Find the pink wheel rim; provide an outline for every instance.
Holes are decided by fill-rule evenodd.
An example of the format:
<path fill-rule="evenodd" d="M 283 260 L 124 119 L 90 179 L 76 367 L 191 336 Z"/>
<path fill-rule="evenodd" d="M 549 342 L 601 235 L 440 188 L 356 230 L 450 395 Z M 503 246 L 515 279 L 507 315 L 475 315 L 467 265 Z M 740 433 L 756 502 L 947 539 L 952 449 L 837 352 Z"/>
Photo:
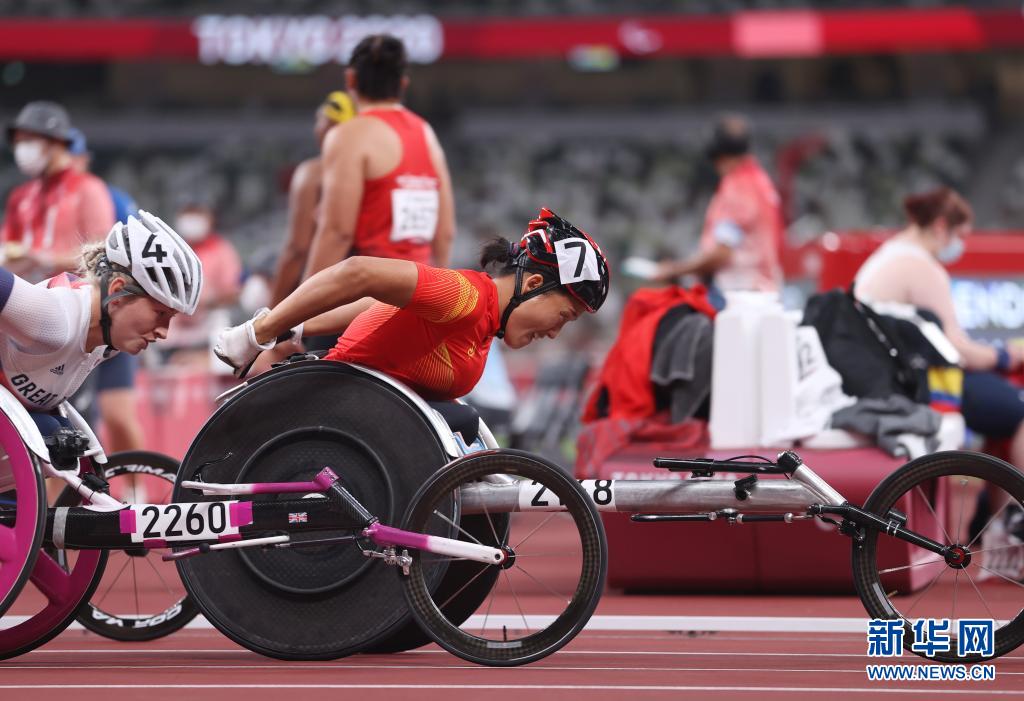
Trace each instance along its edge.
<path fill-rule="evenodd" d="M 40 550 L 29 580 L 46 596 L 47 604 L 43 609 L 18 625 L 4 630 L 0 658 L 11 655 L 14 651 L 26 652 L 61 631 L 55 629 L 69 623 L 74 612 L 91 591 L 98 567 L 103 563 L 104 552 L 99 550 L 82 550 L 70 571 L 66 571 L 49 553 Z M 81 463 L 81 473 L 94 473 L 92 462 L 84 459 Z"/>
<path fill-rule="evenodd" d="M 31 568 L 37 553 L 38 538 L 43 519 L 39 507 L 38 496 L 42 479 L 18 431 L 5 415 L 0 414 L 0 444 L 6 452 L 14 481 L 18 512 L 13 529 L 0 525 L 0 615 L 4 612 L 15 599 L 25 581 L 23 577 L 26 570 Z"/>

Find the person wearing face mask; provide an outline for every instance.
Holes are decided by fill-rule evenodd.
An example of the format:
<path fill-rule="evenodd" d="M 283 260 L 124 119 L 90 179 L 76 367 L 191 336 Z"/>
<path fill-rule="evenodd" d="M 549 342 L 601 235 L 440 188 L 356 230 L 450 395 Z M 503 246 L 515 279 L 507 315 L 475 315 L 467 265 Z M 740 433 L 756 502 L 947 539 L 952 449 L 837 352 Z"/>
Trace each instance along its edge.
<path fill-rule="evenodd" d="M 78 249 L 84 243 L 101 238 L 115 222 L 113 203 L 105 185 L 98 177 L 74 168 L 68 148 L 73 136 L 69 115 L 62 106 L 54 102 L 38 101 L 27 104 L 7 128 L 6 134 L 18 168 L 30 180 L 13 190 L 8 199 L 0 239 L 3 245 L 4 265 L 11 271 L 32 281 L 38 281 L 59 272 L 75 269 Z"/>
<path fill-rule="evenodd" d="M 187 318 L 177 318 L 172 326 L 173 336 L 172 342 L 164 345 L 166 350 L 172 352 L 172 361 L 189 364 L 208 365 L 210 334 L 227 323 L 228 308 L 236 303 L 241 289 L 242 263 L 233 244 L 215 231 L 214 211 L 207 203 L 192 197 L 180 208 L 175 220 L 175 229 L 192 248 L 203 264 L 205 285 L 196 313 Z"/>
<path fill-rule="evenodd" d="M 965 370 L 961 410 L 968 428 L 984 437 L 1011 438 L 1010 459 L 1017 467 L 1024 467 L 1024 400 L 1020 389 L 1009 382 L 1003 375 L 1024 368 L 1024 352 L 1018 345 L 1008 348 L 996 347 L 975 341 L 961 328 L 956 316 L 950 278 L 945 266 L 953 264 L 964 252 L 964 239 L 970 232 L 973 216 L 970 205 L 956 192 L 945 186 L 930 191 L 905 197 L 904 206 L 909 222 L 907 227 L 889 239 L 866 260 L 855 277 L 854 292 L 857 298 L 867 302 L 898 302 L 929 310 L 937 316 L 946 335 L 959 352 Z"/>

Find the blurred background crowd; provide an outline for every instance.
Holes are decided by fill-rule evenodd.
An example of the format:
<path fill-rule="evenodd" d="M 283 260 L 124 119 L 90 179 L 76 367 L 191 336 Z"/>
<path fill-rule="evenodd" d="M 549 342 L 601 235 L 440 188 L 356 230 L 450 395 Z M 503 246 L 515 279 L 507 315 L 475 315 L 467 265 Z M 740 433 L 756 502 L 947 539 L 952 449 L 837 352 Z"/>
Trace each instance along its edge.
<path fill-rule="evenodd" d="M 1021 228 L 1024 206 L 1024 27 L 1019 2 L 747 0 L 523 0 L 480 3 L 458 0 L 235 2 L 135 0 L 0 0 L 0 118 L 6 124 L 31 100 L 55 100 L 64 106 L 85 140 L 76 149 L 91 158 L 91 171 L 170 222 L 191 214 L 196 241 L 216 240 L 224 287 L 208 304 L 220 310 L 214 318 L 240 320 L 263 302 L 287 231 L 289 181 L 297 164 L 317 153 L 313 114 L 328 92 L 343 88 L 344 53 L 362 34 L 386 30 L 406 39 L 411 61 L 405 105 L 431 122 L 445 150 L 454 186 L 457 230 L 452 251 L 452 267 L 473 267 L 481 241 L 495 233 L 515 237 L 540 206 L 547 205 L 599 238 L 614 264 L 630 256 L 681 259 L 696 249 L 717 176 L 703 150 L 719 113 L 741 113 L 750 121 L 752 149 L 780 192 L 785 229 L 783 260 L 789 306 L 798 306 L 817 285 L 815 257 L 786 255 L 820 246 L 826 232 L 892 231 L 904 224 L 903 197 L 944 184 L 962 193 L 973 208 L 975 230 L 1012 232 Z M 569 347 L 599 359 L 614 338 L 619 318 L 609 311 L 580 324 Z M 143 362 L 154 368 L 168 360 L 206 367 L 205 331 L 178 336 L 183 354 L 150 352 Z M 556 349 L 536 348 L 515 361 L 512 377 L 535 376 Z M 0 159 L 0 193 L 7 194 L 26 179 L 11 157 Z M 619 276 L 608 308 L 620 310 L 626 295 L 637 285 Z"/>

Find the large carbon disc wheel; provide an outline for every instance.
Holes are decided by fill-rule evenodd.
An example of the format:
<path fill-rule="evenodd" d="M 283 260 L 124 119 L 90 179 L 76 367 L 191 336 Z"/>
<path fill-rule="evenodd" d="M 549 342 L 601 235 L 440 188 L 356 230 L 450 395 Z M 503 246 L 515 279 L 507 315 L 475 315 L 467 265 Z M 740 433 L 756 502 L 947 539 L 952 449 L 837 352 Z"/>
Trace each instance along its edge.
<path fill-rule="evenodd" d="M 869 529 L 863 543 L 854 547 L 852 565 L 857 592 L 872 618 L 904 620 L 904 648 L 939 661 L 969 663 L 1002 656 L 1024 643 L 1024 487 L 1024 474 L 1011 465 L 988 455 L 959 451 L 930 454 L 906 464 L 883 481 L 871 494 L 863 508 L 883 518 L 894 508 L 908 516 L 905 528 L 952 547 L 947 557 Z M 962 654 L 958 637 L 960 620 L 994 620 L 994 636 L 991 654 Z M 915 633 L 915 623 L 924 619 L 949 619 L 949 650 L 943 644 L 927 656 L 927 629 L 919 623 L 920 639 Z M 974 649 L 976 642 L 964 640 L 965 650 Z"/>
<path fill-rule="evenodd" d="M 472 662 L 494 666 L 512 666 L 533 662 L 562 648 L 583 628 L 595 609 L 605 584 L 607 545 L 597 509 L 578 483 L 554 464 L 521 451 L 497 450 L 476 453 L 455 461 L 435 474 L 417 494 L 402 527 L 406 530 L 472 542 L 505 550 L 507 557 L 502 565 L 478 563 L 417 551 L 411 553 L 413 560 L 408 577 L 404 577 L 406 599 L 417 621 L 434 641 L 454 654 Z M 463 592 L 489 579 L 495 583 L 472 612 L 450 608 Z M 462 582 L 444 591 L 432 587 L 435 571 L 459 564 Z M 465 518 L 482 519 L 487 526 L 483 534 L 469 531 L 461 525 Z"/>
<path fill-rule="evenodd" d="M 79 609 L 77 619 L 85 628 L 110 639 L 127 642 L 139 642 L 157 639 L 181 629 L 198 614 L 198 608 L 187 595 L 173 564 L 162 561 L 161 556 L 166 550 L 137 548 L 110 551 L 105 572 L 91 600 Z M 132 450 L 109 455 L 106 463 L 97 467 L 101 476 L 109 483 L 111 496 L 129 504 L 169 504 L 179 461 L 156 452 Z M 77 494 L 67 486 L 57 502 L 58 507 L 77 504 Z"/>
<path fill-rule="evenodd" d="M 245 499 L 257 501 L 297 500 L 302 494 L 266 494 L 236 497 L 207 497 L 179 486 L 186 480 L 228 483 L 309 481 L 326 466 L 339 475 L 341 484 L 384 524 L 395 525 L 406 510 L 416 488 L 448 460 L 435 428 L 415 401 L 385 381 L 349 365 L 328 361 L 304 361 L 273 370 L 253 381 L 221 407 L 205 425 L 183 461 L 174 495 L 175 502 Z M 304 660 L 332 659 L 359 652 L 386 639 L 412 620 L 391 566 L 364 556 L 352 541 L 304 546 L 300 542 L 352 535 L 344 530 L 318 530 L 311 511 L 307 531 L 291 531 L 296 547 L 231 549 L 178 561 L 179 574 L 203 614 L 229 638 L 261 654 L 283 659 Z M 253 531 L 251 538 L 274 533 Z M 444 575 L 438 570 L 431 587 Z"/>

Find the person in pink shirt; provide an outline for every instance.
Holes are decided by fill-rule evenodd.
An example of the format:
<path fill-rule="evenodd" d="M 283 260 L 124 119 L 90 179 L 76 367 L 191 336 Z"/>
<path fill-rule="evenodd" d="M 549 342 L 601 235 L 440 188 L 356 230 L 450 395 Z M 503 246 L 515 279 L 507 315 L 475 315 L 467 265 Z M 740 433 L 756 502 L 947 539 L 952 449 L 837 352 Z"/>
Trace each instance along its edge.
<path fill-rule="evenodd" d="M 4 265 L 13 273 L 35 283 L 61 272 L 75 269 L 78 252 L 84 243 L 101 239 L 115 223 L 114 206 L 106 186 L 98 177 L 72 167 L 72 158 L 68 149 L 72 136 L 72 126 L 67 111 L 58 103 L 39 101 L 28 103 L 6 129 L 8 142 L 12 147 L 17 168 L 30 179 L 13 190 L 7 201 L 0 240 L 3 245 Z"/>
<path fill-rule="evenodd" d="M 215 231 L 214 213 L 208 205 L 193 200 L 179 210 L 175 223 L 175 229 L 196 253 L 202 263 L 204 274 L 204 287 L 197 311 L 192 317 L 176 317 L 172 325 L 173 346 L 180 350 L 198 350 L 203 352 L 195 356 L 205 363 L 209 360 L 208 347 L 212 332 L 229 325 L 227 309 L 236 303 L 241 289 L 242 267 L 240 258 L 233 244 Z"/>
<path fill-rule="evenodd" d="M 764 291 L 779 291 L 783 282 L 779 254 L 784 230 L 780 196 L 770 178 L 750 151 L 749 126 L 743 117 L 731 115 L 721 118 L 706 151 L 721 179 L 707 210 L 698 253 L 685 260 L 660 262 L 655 279 L 669 281 L 685 275 L 696 275 L 717 291 L 749 290 Z"/>

